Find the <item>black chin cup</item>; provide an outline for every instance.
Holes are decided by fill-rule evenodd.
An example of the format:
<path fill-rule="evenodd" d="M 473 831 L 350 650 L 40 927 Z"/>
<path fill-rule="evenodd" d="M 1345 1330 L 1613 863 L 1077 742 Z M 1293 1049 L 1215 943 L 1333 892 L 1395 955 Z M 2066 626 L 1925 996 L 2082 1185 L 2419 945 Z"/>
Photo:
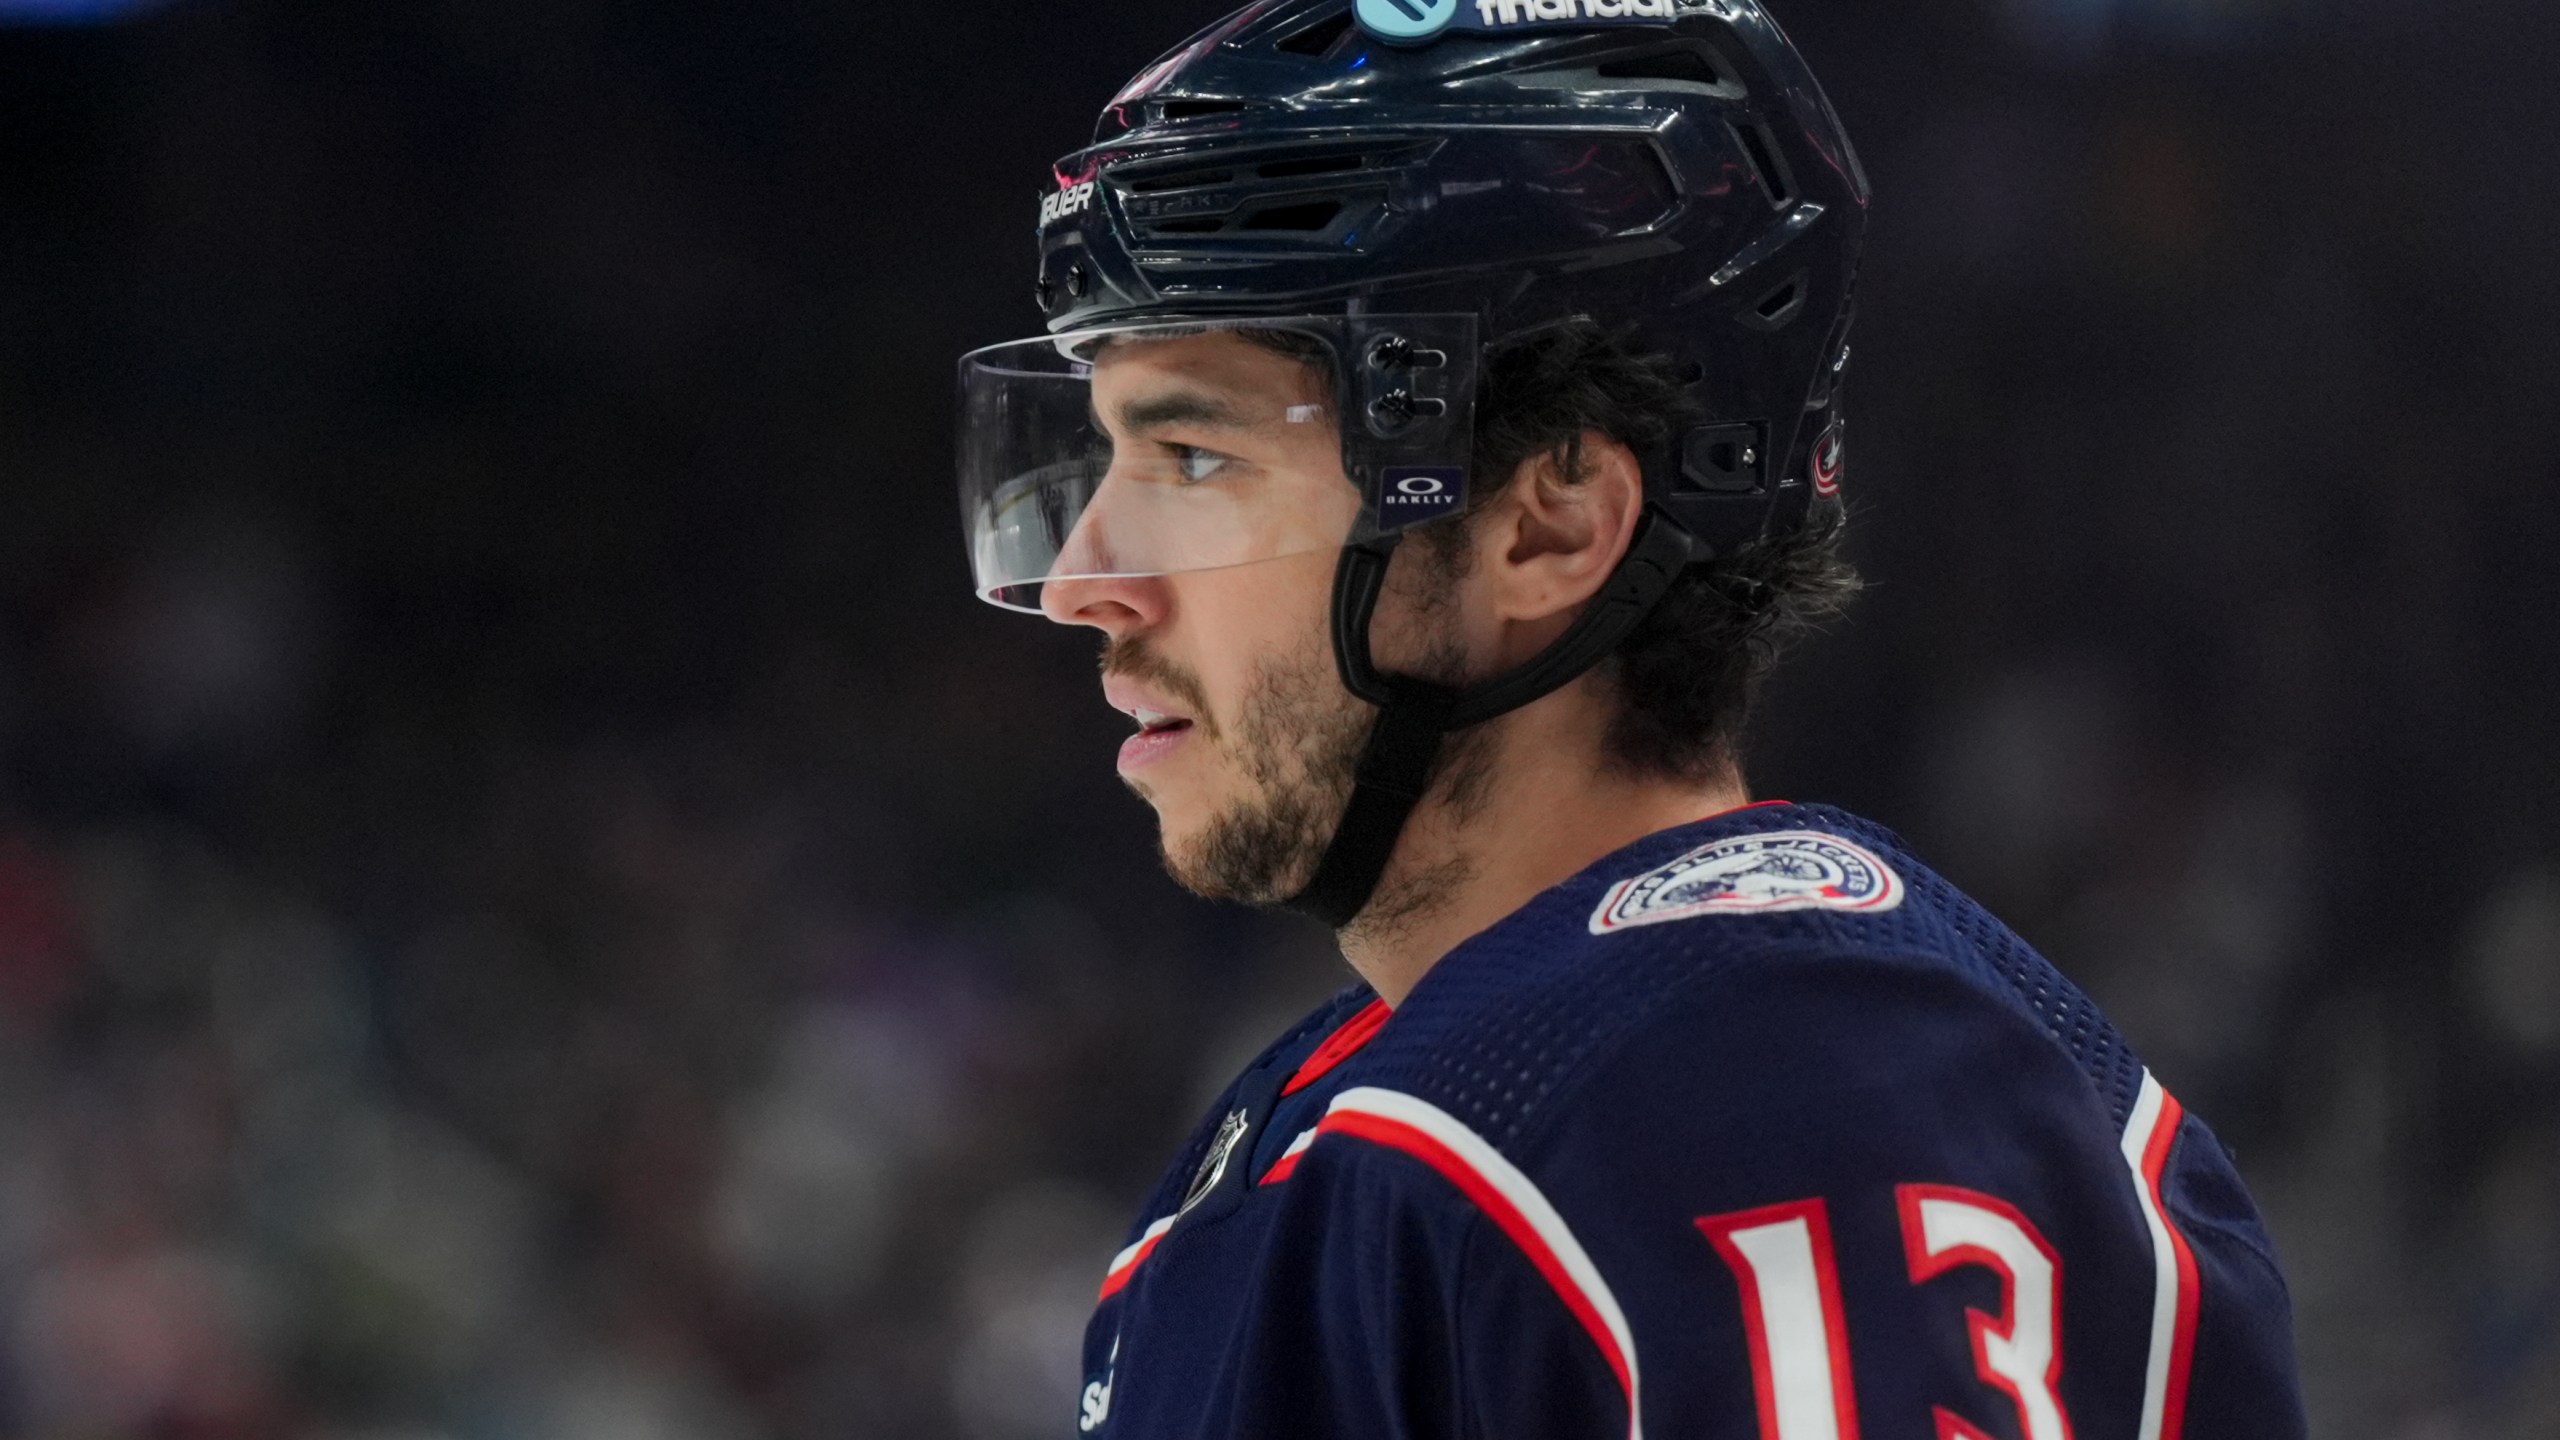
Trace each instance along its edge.
<path fill-rule="evenodd" d="M 1522 667 L 1466 690 L 1377 670 L 1370 649 L 1371 624 L 1400 535 L 1393 533 L 1345 547 L 1338 561 L 1331 607 L 1334 650 L 1342 682 L 1354 696 L 1381 709 L 1356 768 L 1354 787 L 1341 822 L 1307 887 L 1285 904 L 1338 930 L 1366 909 L 1411 813 L 1423 798 L 1446 735 L 1530 704 L 1581 676 L 1613 652 L 1656 606 L 1683 568 L 1706 557 L 1705 547 L 1654 505 L 1647 504 L 1628 552 L 1606 585 L 1562 636 Z"/>

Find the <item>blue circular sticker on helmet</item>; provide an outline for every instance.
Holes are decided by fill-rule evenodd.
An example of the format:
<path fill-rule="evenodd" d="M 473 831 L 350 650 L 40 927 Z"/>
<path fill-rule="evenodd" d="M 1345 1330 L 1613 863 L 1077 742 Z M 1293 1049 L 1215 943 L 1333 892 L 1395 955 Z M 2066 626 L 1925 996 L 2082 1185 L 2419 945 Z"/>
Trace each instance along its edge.
<path fill-rule="evenodd" d="M 1457 17 L 1461 0 L 1356 0 L 1355 11 L 1359 23 L 1369 32 L 1390 43 L 1411 44 L 1426 42 L 1435 38 L 1449 27 Z"/>

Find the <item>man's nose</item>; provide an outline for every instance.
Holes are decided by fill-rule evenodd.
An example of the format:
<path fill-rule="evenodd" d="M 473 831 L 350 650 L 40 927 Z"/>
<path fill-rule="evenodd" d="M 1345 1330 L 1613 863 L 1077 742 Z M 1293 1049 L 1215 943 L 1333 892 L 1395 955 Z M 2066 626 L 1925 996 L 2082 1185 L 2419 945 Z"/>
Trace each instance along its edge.
<path fill-rule="evenodd" d="M 1162 575 L 1141 573 L 1151 568 L 1139 557 L 1128 553 L 1119 529 L 1137 522 L 1125 512 L 1131 498 L 1117 482 L 1118 460 L 1078 516 L 1042 587 L 1041 609 L 1054 623 L 1092 625 L 1114 638 L 1162 623 L 1169 611 L 1170 592 Z"/>
<path fill-rule="evenodd" d="M 1161 625 L 1170 611 L 1170 590 L 1163 576 L 1084 575 L 1048 579 L 1042 583 L 1040 605 L 1044 615 L 1055 623 L 1093 626 L 1115 639 Z"/>
<path fill-rule="evenodd" d="M 1041 589 L 1041 609 L 1048 619 L 1061 624 L 1089 625 L 1103 630 L 1113 639 L 1161 623 L 1169 608 L 1166 584 L 1161 576 L 1115 574 L 1120 565 L 1105 528 L 1103 505 L 1089 505 L 1077 521 Z"/>

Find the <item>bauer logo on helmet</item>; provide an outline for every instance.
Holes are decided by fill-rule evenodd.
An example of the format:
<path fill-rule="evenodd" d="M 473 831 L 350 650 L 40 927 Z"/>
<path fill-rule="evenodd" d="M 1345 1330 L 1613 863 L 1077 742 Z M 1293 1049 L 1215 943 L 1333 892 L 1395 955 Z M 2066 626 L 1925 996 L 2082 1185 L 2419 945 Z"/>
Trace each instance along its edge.
<path fill-rule="evenodd" d="M 1040 205 L 1040 226 L 1044 229 L 1060 220 L 1076 215 L 1090 208 L 1096 195 L 1097 181 L 1087 180 L 1044 196 Z"/>

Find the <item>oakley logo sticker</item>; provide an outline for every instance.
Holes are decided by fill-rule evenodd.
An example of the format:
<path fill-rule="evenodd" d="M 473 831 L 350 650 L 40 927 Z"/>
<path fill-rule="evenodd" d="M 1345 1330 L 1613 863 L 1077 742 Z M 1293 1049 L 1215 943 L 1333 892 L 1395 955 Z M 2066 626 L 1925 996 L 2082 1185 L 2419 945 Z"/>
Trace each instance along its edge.
<path fill-rule="evenodd" d="M 1462 467 L 1388 467 L 1383 471 L 1376 505 L 1380 530 L 1391 531 L 1458 512 L 1464 505 L 1466 473 Z"/>

